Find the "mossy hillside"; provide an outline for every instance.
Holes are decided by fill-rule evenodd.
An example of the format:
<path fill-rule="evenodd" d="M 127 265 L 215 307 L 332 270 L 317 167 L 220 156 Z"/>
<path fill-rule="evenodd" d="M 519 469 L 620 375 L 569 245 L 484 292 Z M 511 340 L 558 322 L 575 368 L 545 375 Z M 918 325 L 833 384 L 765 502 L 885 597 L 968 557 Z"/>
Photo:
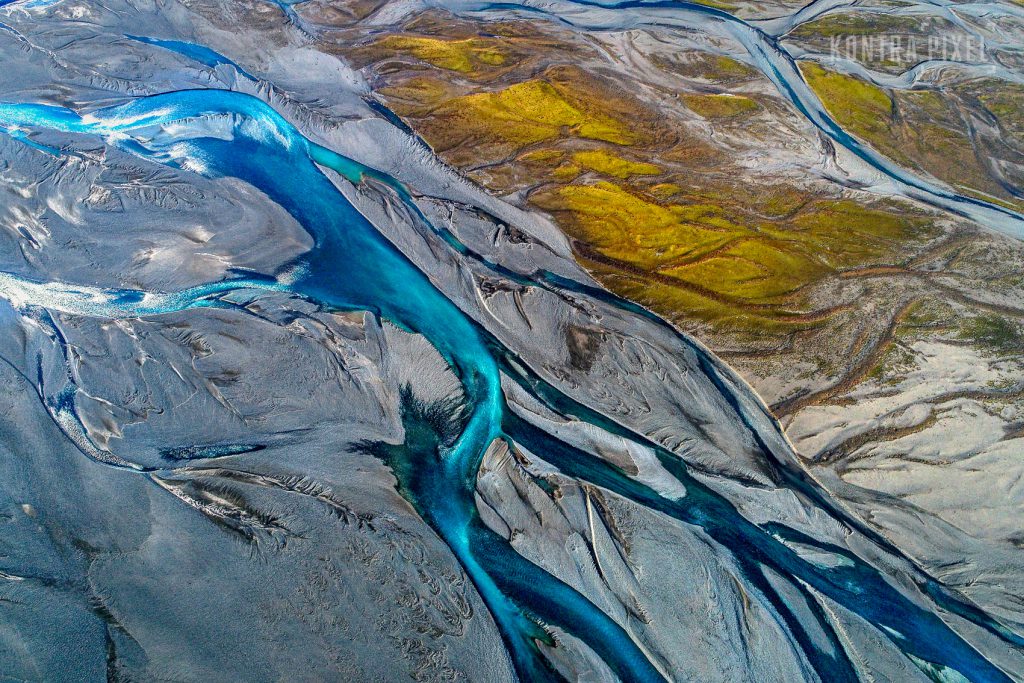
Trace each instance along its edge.
<path fill-rule="evenodd" d="M 588 252 L 582 255 L 609 286 L 664 313 L 692 315 L 736 329 L 776 330 L 809 325 L 800 292 L 812 284 L 843 269 L 876 262 L 892 255 L 906 242 L 925 238 L 924 219 L 903 214 L 889 206 L 866 207 L 849 200 L 810 200 L 788 221 L 761 221 L 733 208 L 705 203 L 667 204 L 641 191 L 610 182 L 567 185 L 532 197 L 535 204 L 559 215 L 560 221 Z"/>
<path fill-rule="evenodd" d="M 691 79 L 697 79 L 719 84 L 731 84 L 763 77 L 757 70 L 729 56 L 693 50 L 674 54 L 670 59 L 656 54 L 651 59 L 660 69 Z"/>
<path fill-rule="evenodd" d="M 677 184 L 669 182 L 661 182 L 646 188 L 647 193 L 659 200 L 666 200 L 676 195 L 680 194 L 684 189 Z"/>
<path fill-rule="evenodd" d="M 420 134 L 453 165 L 464 166 L 488 161 L 514 161 L 537 148 L 560 148 L 562 142 L 589 141 L 617 147 L 629 147 L 636 151 L 649 149 L 652 142 L 666 139 L 664 118 L 657 116 L 634 98 L 573 67 L 552 67 L 534 77 L 490 90 L 454 86 L 440 78 L 418 76 L 405 79 L 380 91 L 392 104 L 393 109 L 412 123 Z M 573 161 L 558 174 L 564 179 L 586 168 L 611 175 L 656 173 L 655 168 L 610 149 L 606 151 L 596 150 Z M 530 163 L 542 162 L 538 157 L 529 157 Z"/>
<path fill-rule="evenodd" d="M 566 154 L 561 150 L 550 148 L 538 149 L 529 151 L 520 155 L 516 160 L 528 164 L 543 164 L 556 161 L 562 159 Z"/>
<path fill-rule="evenodd" d="M 417 118 L 426 114 L 435 107 L 457 95 L 458 91 L 450 84 L 438 79 L 427 76 L 417 76 L 405 79 L 400 83 L 381 88 L 378 92 L 387 99 L 392 109 L 400 115 L 412 118 Z"/>
<path fill-rule="evenodd" d="M 876 380 L 894 383 L 915 365 L 910 348 L 915 341 L 922 339 L 956 340 L 969 342 L 972 346 L 998 356 L 1008 357 L 1024 355 L 1024 330 L 1018 321 L 996 313 L 981 313 L 969 317 L 961 310 L 944 300 L 930 297 L 920 300 L 911 306 L 895 328 L 893 337 L 898 342 L 879 358 L 878 364 L 872 368 L 869 376 Z"/>
<path fill-rule="evenodd" d="M 737 5 L 719 0 L 694 0 L 696 4 L 704 5 L 710 7 L 728 12 L 732 12 L 738 9 Z"/>
<path fill-rule="evenodd" d="M 733 118 L 753 113 L 759 108 L 758 104 L 750 98 L 740 95 L 726 94 L 691 94 L 683 95 L 682 98 L 687 107 L 704 118 L 715 119 Z"/>
<path fill-rule="evenodd" d="M 570 45 L 552 37 L 546 26 L 524 20 L 487 22 L 485 27 L 476 21 L 458 18 L 440 10 L 429 10 L 417 15 L 397 32 L 382 34 L 374 30 L 365 42 L 353 41 L 340 36 L 331 47 L 359 69 L 374 63 L 381 74 L 396 74 L 406 76 L 418 72 L 440 71 L 441 80 L 450 85 L 470 82 L 482 87 L 492 83 L 495 88 L 506 81 L 510 72 L 518 72 L 520 81 L 539 72 L 538 65 L 554 57 L 569 61 L 586 58 L 591 52 L 590 46 Z M 388 78 L 392 85 L 398 85 L 396 79 Z"/>
<path fill-rule="evenodd" d="M 848 132 L 891 154 L 895 148 L 890 129 L 893 112 L 893 102 L 884 90 L 858 78 L 828 70 L 813 62 L 802 61 L 798 63 L 802 75 L 828 111 Z"/>
<path fill-rule="evenodd" d="M 801 73 L 822 102 L 826 109 L 845 129 L 900 165 L 931 175 L 956 187 L 965 193 L 1016 208 L 1019 204 L 989 172 L 979 160 L 974 142 L 949 93 L 933 91 L 897 91 L 892 94 L 859 78 L 827 70 L 814 62 L 799 62 Z"/>
<path fill-rule="evenodd" d="M 1024 331 L 1019 324 L 1003 316 L 996 314 L 985 314 L 970 319 L 963 322 L 959 334 L 960 338 L 967 340 L 1001 354 L 1024 355 Z"/>
<path fill-rule="evenodd" d="M 644 176 L 659 175 L 663 170 L 655 164 L 628 160 L 604 149 L 578 151 L 573 154 L 573 160 L 580 166 L 604 175 L 622 179 L 638 176 Z"/>
<path fill-rule="evenodd" d="M 403 34 L 377 39 L 377 45 L 411 53 L 439 71 L 458 70 L 473 82 L 413 71 L 380 90 L 394 110 L 409 122 L 449 162 L 462 168 L 492 189 L 501 192 L 520 182 L 522 169 L 501 169 L 494 162 L 533 167 L 534 179 L 550 175 L 563 183 L 587 171 L 618 179 L 659 174 L 662 166 L 649 163 L 644 157 L 664 153 L 666 164 L 721 165 L 711 146 L 691 138 L 684 127 L 668 126 L 664 114 L 653 110 L 615 82 L 564 63 L 539 71 L 518 61 L 508 61 L 508 68 L 495 71 L 505 75 L 488 79 L 473 61 L 482 50 L 516 54 L 518 42 L 529 38 L 497 36 L 498 48 L 481 44 L 480 33 L 456 39 L 442 39 L 435 34 L 445 28 L 433 20 L 415 23 L 415 30 L 432 36 Z M 690 102 L 703 116 L 720 121 L 738 118 L 760 106 L 745 96 L 697 95 Z M 730 74 L 747 73 L 753 70 L 727 57 L 697 53 Z M 566 150 L 570 155 L 554 164 L 550 155 L 545 159 L 523 156 L 541 145 Z M 570 144 L 574 141 L 605 143 L 606 149 Z M 486 169 L 473 170 L 474 160 Z M 452 29 L 465 36 L 459 25 Z M 383 64 L 390 71 L 394 64 Z"/>
<path fill-rule="evenodd" d="M 854 13 L 833 12 L 801 25 L 785 36 L 787 40 L 797 42 L 811 53 L 836 52 L 840 55 L 862 63 L 873 69 L 894 73 L 900 73 L 926 58 L 929 38 L 948 37 L 961 42 L 968 36 L 952 22 L 936 16 L 874 13 L 868 8 Z M 865 40 L 881 39 L 869 48 Z"/>
<path fill-rule="evenodd" d="M 558 181 L 567 182 L 573 180 L 581 174 L 583 170 L 580 166 L 572 163 L 566 163 L 559 166 L 551 171 L 551 177 Z"/>
<path fill-rule="evenodd" d="M 431 37 L 400 35 L 389 35 L 373 44 L 376 49 L 386 53 L 407 54 L 439 68 L 468 74 L 489 67 L 503 66 L 508 61 L 508 54 L 497 41 L 473 38 L 457 40 L 447 40 Z"/>
<path fill-rule="evenodd" d="M 986 94 L 981 97 L 987 109 L 1010 128 L 1018 132 L 1024 129 L 1024 91 L 1017 89 L 1008 89 L 1005 91 Z"/>
<path fill-rule="evenodd" d="M 987 80 L 975 84 L 976 95 L 987 111 L 996 117 L 1002 131 L 1016 140 L 1019 145 L 1024 145 L 1024 86 L 993 80 Z"/>
<path fill-rule="evenodd" d="M 568 129 L 569 134 L 584 138 L 626 145 L 636 140 L 623 123 L 599 112 L 587 102 L 573 102 L 549 82 L 537 79 L 516 84 L 499 91 L 467 95 L 445 104 L 436 114 L 448 118 L 486 137 L 491 137 L 521 146 L 558 137 L 563 129 Z"/>
<path fill-rule="evenodd" d="M 800 25 L 788 35 L 793 38 L 808 39 L 853 36 L 874 36 L 886 34 L 907 35 L 927 35 L 938 29 L 948 30 L 951 26 L 947 21 L 924 15 L 917 16 L 859 13 L 831 13 Z"/>

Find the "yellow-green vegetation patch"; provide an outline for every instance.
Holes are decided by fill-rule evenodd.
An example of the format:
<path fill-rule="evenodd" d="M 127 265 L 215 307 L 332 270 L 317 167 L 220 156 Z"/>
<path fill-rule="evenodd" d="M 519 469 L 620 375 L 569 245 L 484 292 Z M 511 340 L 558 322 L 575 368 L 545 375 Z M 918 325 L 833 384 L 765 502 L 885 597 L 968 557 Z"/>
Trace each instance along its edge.
<path fill-rule="evenodd" d="M 573 156 L 574 161 L 584 167 L 602 174 L 622 179 L 634 176 L 648 175 L 658 175 L 662 170 L 659 166 L 649 163 L 631 161 L 611 153 L 603 149 L 576 152 Z"/>
<path fill-rule="evenodd" d="M 919 167 L 960 188 L 963 192 L 1016 210 L 1020 209 L 1019 204 L 979 161 L 975 143 L 971 138 L 958 107 L 950 94 L 932 90 L 919 91 L 896 91 L 895 101 L 900 113 L 901 124 L 894 136 Z M 1005 98 L 1010 99 L 1013 91 L 1007 87 Z M 978 143 L 986 152 L 985 143 L 979 139 Z M 1007 133 L 1013 134 L 1012 128 L 1006 127 Z M 1024 97 L 1018 103 L 1024 105 Z"/>
<path fill-rule="evenodd" d="M 827 70 L 813 62 L 801 61 L 798 66 L 804 78 L 828 111 L 845 130 L 882 148 L 891 148 L 891 138 L 888 124 L 892 118 L 893 103 L 885 91 L 859 78 Z"/>
<path fill-rule="evenodd" d="M 572 212 L 575 224 L 580 230 L 579 237 L 612 258 L 623 260 L 645 269 L 653 270 L 669 261 L 715 248 L 729 238 L 729 234 L 711 234 L 702 227 L 685 222 L 679 214 L 679 207 L 665 206 L 650 202 L 614 183 L 599 182 L 592 185 L 569 185 L 558 189 L 558 201 L 553 204 Z"/>
<path fill-rule="evenodd" d="M 555 207 L 569 209 L 578 221 L 582 233 L 578 235 L 589 244 L 614 257 L 627 257 L 646 237 L 645 233 L 657 233 L 668 229 L 677 222 L 676 218 L 667 208 L 646 201 L 609 182 L 600 182 L 593 185 L 573 185 L 559 188 L 558 197 L 562 201 L 554 203 Z M 659 259 L 652 259 L 646 265 L 656 266 Z"/>
<path fill-rule="evenodd" d="M 611 182 L 565 185 L 532 198 L 537 205 L 563 216 L 562 224 L 585 248 L 584 259 L 608 286 L 669 315 L 683 314 L 723 323 L 735 330 L 779 330 L 812 325 L 818 320 L 803 308 L 799 290 L 845 268 L 874 263 L 900 251 L 908 242 L 931 237 L 923 218 L 891 205 L 868 207 L 849 200 L 805 199 L 790 203 L 796 215 L 785 220 L 757 220 L 736 211 L 734 207 L 697 202 L 665 204 Z"/>
<path fill-rule="evenodd" d="M 583 171 L 580 167 L 574 164 L 562 164 L 554 169 L 550 174 L 556 179 L 565 182 L 575 179 Z"/>
<path fill-rule="evenodd" d="M 996 352 L 1006 354 L 1019 354 L 1024 353 L 1024 334 L 1019 324 L 997 314 L 987 314 L 970 319 L 963 323 L 959 336 Z"/>
<path fill-rule="evenodd" d="M 747 96 L 728 94 L 688 94 L 683 96 L 683 100 L 688 108 L 704 118 L 714 119 L 729 118 L 751 113 L 759 108 L 757 103 Z"/>
<path fill-rule="evenodd" d="M 806 254 L 774 240 L 743 237 L 733 240 L 711 258 L 706 258 L 662 271 L 685 282 L 709 288 L 714 291 L 742 303 L 772 303 L 773 299 L 784 296 L 822 274 L 821 264 L 807 258 Z"/>
<path fill-rule="evenodd" d="M 759 75 L 759 71 L 731 57 L 724 55 L 714 55 L 706 53 L 693 53 L 703 55 L 703 59 L 699 57 L 696 61 L 701 68 L 700 74 L 708 80 L 727 81 L 749 79 Z"/>
<path fill-rule="evenodd" d="M 647 192 L 657 199 L 666 200 L 679 193 L 683 190 L 680 186 L 674 183 L 659 183 L 647 188 Z"/>
<path fill-rule="evenodd" d="M 809 247 L 807 255 L 829 269 L 844 269 L 878 261 L 897 249 L 906 241 L 927 239 L 936 235 L 926 227 L 927 220 L 911 215 L 908 209 L 881 202 L 880 208 L 868 207 L 849 199 L 817 201 L 791 219 L 785 228 L 764 229 L 765 233 L 783 239 L 797 238 Z"/>
<path fill-rule="evenodd" d="M 470 73 L 484 66 L 502 66 L 506 61 L 507 57 L 497 46 L 495 42 L 472 38 L 457 40 L 445 40 L 436 38 L 415 36 L 390 35 L 375 43 L 375 47 L 387 51 L 408 54 L 439 68 L 465 73 Z"/>
<path fill-rule="evenodd" d="M 922 113 L 934 118 L 948 121 L 952 112 L 948 102 L 937 92 L 933 90 L 916 90 L 912 91 L 900 91 L 898 96 L 901 104 L 918 108 Z"/>
<path fill-rule="evenodd" d="M 612 158 L 582 157 L 588 165 L 615 174 L 653 174 L 661 170 L 642 165 L 635 155 L 667 140 L 678 142 L 683 134 L 669 135 L 664 115 L 643 103 L 613 80 L 592 74 L 572 65 L 549 66 L 541 74 L 517 66 L 499 79 L 503 86 L 488 86 L 474 74 L 471 82 L 450 79 L 438 74 L 405 76 L 380 91 L 398 114 L 408 121 L 425 140 L 453 166 L 469 168 L 506 161 L 520 165 L 531 165 L 534 180 L 540 170 L 554 170 L 563 159 L 570 166 L 559 173 L 563 178 L 580 173 L 584 165 L 570 158 L 573 150 L 596 147 L 598 142 L 632 149 L 626 155 L 609 150 L 609 154 L 623 158 L 623 163 L 613 163 Z M 516 172 L 509 174 L 487 174 L 487 178 L 526 179 Z M 516 81 L 513 73 L 523 70 L 532 74 L 527 80 Z M 488 182 L 489 187 L 497 191 L 507 188 Z"/>
<path fill-rule="evenodd" d="M 403 115 L 416 113 L 423 107 L 430 107 L 435 106 L 452 96 L 452 91 L 449 85 L 436 79 L 424 77 L 415 77 L 404 80 L 399 84 L 382 88 L 379 92 L 386 97 L 394 110 L 398 113 Z"/>
<path fill-rule="evenodd" d="M 907 342 L 944 332 L 962 323 L 963 318 L 949 302 L 939 298 L 928 297 L 917 301 L 908 308 L 894 330 L 894 338 Z"/>
<path fill-rule="evenodd" d="M 880 14 L 830 14 L 800 25 L 790 35 L 794 37 L 806 39 L 815 38 L 831 38 L 837 36 L 872 36 L 884 33 L 919 34 L 925 33 L 929 30 L 941 30 L 935 23 L 940 22 L 947 29 L 952 27 L 946 22 L 924 14 L 919 17 Z"/>
<path fill-rule="evenodd" d="M 879 359 L 877 364 L 867 373 L 867 377 L 885 385 L 898 385 L 906 376 L 910 372 L 914 370 L 917 365 L 917 358 L 912 350 L 906 346 L 899 344 L 895 344 L 888 347 Z"/>
<path fill-rule="evenodd" d="M 921 167 L 969 193 L 983 193 L 992 197 L 991 193 L 999 191 L 985 169 L 979 165 L 974 148 L 969 138 L 961 131 L 930 122 L 918 122 L 914 127 L 913 152 Z"/>
<path fill-rule="evenodd" d="M 560 150 L 548 148 L 548 149 L 533 150 L 525 153 L 519 156 L 518 160 L 528 163 L 543 163 L 553 161 L 562 158 L 565 153 Z"/>
<path fill-rule="evenodd" d="M 966 193 L 1016 209 L 1015 201 L 978 160 L 974 145 L 955 106 L 942 93 L 935 91 L 896 91 L 893 98 L 884 90 L 859 78 L 827 70 L 814 62 L 799 62 L 801 73 L 828 111 L 844 129 L 872 145 L 878 151 L 902 165 L 919 169 L 960 188 Z M 894 115 L 898 106 L 899 116 Z"/>
<path fill-rule="evenodd" d="M 688 51 L 677 54 L 671 59 L 655 56 L 654 61 L 663 69 L 691 78 L 697 78 L 714 82 L 725 83 L 751 79 L 758 76 L 760 72 L 753 68 L 729 56 L 697 51 Z"/>
<path fill-rule="evenodd" d="M 733 11 L 737 9 L 736 5 L 718 0 L 695 0 L 696 4 L 698 4 L 706 6 L 725 11 Z"/>
<path fill-rule="evenodd" d="M 1024 141 L 1024 87 L 1019 85 L 1000 82 L 992 82 L 990 86 L 986 83 L 988 92 L 981 94 L 979 98 L 987 110 L 997 117 L 1001 125 L 1008 132 Z M 1020 0 L 1023 5 L 1024 0 Z"/>
<path fill-rule="evenodd" d="M 570 101 L 549 82 L 537 79 L 512 85 L 500 91 L 471 94 L 446 102 L 434 114 L 449 121 L 448 125 L 454 125 L 469 133 L 510 143 L 519 147 L 559 137 L 564 131 L 579 137 L 628 145 L 634 138 L 624 125 L 611 117 L 583 109 Z"/>
<path fill-rule="evenodd" d="M 1020 120 L 1024 115 L 1024 94 L 1019 90 L 1008 90 L 1006 91 L 986 94 L 981 96 L 980 98 L 988 110 L 1000 119 L 1009 119 Z"/>
<path fill-rule="evenodd" d="M 779 218 L 791 215 L 803 206 L 808 203 L 807 195 L 793 187 L 784 185 L 768 186 L 764 188 L 762 193 L 758 198 L 758 207 L 761 213 L 766 216 Z"/>

